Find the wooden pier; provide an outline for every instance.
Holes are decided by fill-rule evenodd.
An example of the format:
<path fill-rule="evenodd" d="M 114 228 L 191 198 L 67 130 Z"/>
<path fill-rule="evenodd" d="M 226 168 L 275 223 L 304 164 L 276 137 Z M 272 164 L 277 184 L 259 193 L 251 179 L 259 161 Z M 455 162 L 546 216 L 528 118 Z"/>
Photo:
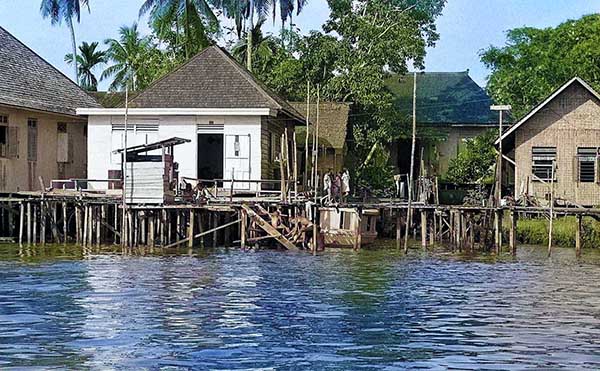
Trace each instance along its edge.
<path fill-rule="evenodd" d="M 305 201 L 283 203 L 279 201 L 254 199 L 246 200 L 233 198 L 204 204 L 183 203 L 168 205 L 129 205 L 124 212 L 120 198 L 98 195 L 67 195 L 29 192 L 0 196 L 0 241 L 34 245 L 75 243 L 84 246 L 115 245 L 171 248 L 180 246 L 193 247 L 236 246 L 244 248 L 255 245 L 271 246 L 291 250 L 316 251 L 320 247 L 314 238 L 312 225 L 307 222 L 303 225 L 299 221 L 318 217 L 318 208 L 313 205 L 313 216 L 307 215 Z M 413 218 L 408 218 L 409 208 L 407 203 L 390 201 L 346 204 L 344 208 L 379 209 L 378 229 L 380 237 L 395 237 L 399 248 L 403 243 L 403 236 L 407 232 L 425 248 L 441 243 L 456 251 L 489 251 L 497 254 L 508 252 L 514 255 L 517 251 L 517 226 L 520 218 L 549 217 L 547 207 L 488 207 L 429 205 L 413 202 L 410 210 Z M 582 218 L 586 216 L 600 219 L 600 209 L 574 208 L 553 208 L 553 217 L 573 216 L 577 218 L 575 249 L 577 256 L 581 255 L 582 241 Z M 360 232 L 357 234 L 355 249 L 360 247 Z M 550 236 L 549 255 L 552 248 L 552 236 Z M 408 227 L 405 220 L 412 220 Z"/>

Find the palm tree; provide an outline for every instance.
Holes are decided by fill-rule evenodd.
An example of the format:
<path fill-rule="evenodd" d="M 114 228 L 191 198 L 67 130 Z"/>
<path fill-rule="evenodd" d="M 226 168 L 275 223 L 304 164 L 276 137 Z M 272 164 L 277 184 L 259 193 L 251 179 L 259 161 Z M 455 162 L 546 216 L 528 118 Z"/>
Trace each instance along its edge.
<path fill-rule="evenodd" d="M 128 84 L 131 91 L 137 90 L 144 81 L 144 66 L 151 47 L 150 40 L 148 37 L 142 37 L 138 31 L 137 22 L 130 27 L 126 26 L 122 26 L 119 31 L 119 39 L 108 39 L 104 41 L 108 48 L 106 52 L 108 59 L 115 63 L 104 70 L 101 76 L 102 80 L 108 78 L 113 77 L 113 81 L 108 88 L 112 91 L 121 90 Z"/>
<path fill-rule="evenodd" d="M 52 25 L 59 25 L 63 22 L 67 23 L 70 30 L 72 45 L 72 54 L 76 56 L 77 54 L 77 50 L 73 20 L 75 18 L 79 24 L 80 20 L 81 10 L 82 5 L 89 8 L 89 0 L 42 0 L 40 8 L 40 12 L 44 18 L 50 18 Z M 79 82 L 78 74 L 77 59 L 73 64 L 75 76 L 75 81 Z"/>
<path fill-rule="evenodd" d="M 274 37 L 270 35 L 265 36 L 261 29 L 267 19 L 261 16 L 252 30 L 252 37 L 253 42 L 252 47 L 252 54 L 257 57 L 251 60 L 253 69 L 257 67 L 257 62 L 262 60 L 262 67 L 266 66 L 269 59 L 271 59 L 277 52 L 280 47 L 278 40 Z M 242 38 L 232 47 L 231 52 L 234 57 L 239 61 L 247 61 L 248 48 L 247 39 Z M 256 71 L 262 74 L 263 71 Z"/>
<path fill-rule="evenodd" d="M 94 41 L 90 44 L 83 42 L 79 47 L 80 54 L 76 55 L 76 59 L 78 67 L 79 85 L 86 90 L 91 91 L 96 91 L 97 89 L 98 80 L 94 74 L 94 69 L 98 66 L 107 62 L 107 55 L 106 51 L 97 50 L 99 43 Z M 65 62 L 70 65 L 73 63 L 73 53 L 65 55 Z"/>
<path fill-rule="evenodd" d="M 139 15 L 142 16 L 149 12 L 151 23 L 157 27 L 159 36 L 175 27 L 177 31 L 176 34 L 179 34 L 179 27 L 183 27 L 183 37 L 184 35 L 183 47 L 186 60 L 196 52 L 209 45 L 210 41 L 207 35 L 210 28 L 217 30 L 219 22 L 218 19 L 207 0 L 145 0 L 140 9 Z"/>
<path fill-rule="evenodd" d="M 253 36 L 253 30 L 255 29 L 254 18 L 255 13 L 259 15 L 257 25 L 271 8 L 274 20 L 276 15 L 278 4 L 280 11 L 280 17 L 282 24 L 282 31 L 289 18 L 291 23 L 295 3 L 298 15 L 308 0 L 222 0 L 222 7 L 226 16 L 235 20 L 237 25 L 240 19 L 244 20 L 246 27 L 246 66 L 249 71 L 252 71 L 252 56 L 254 48 Z"/>

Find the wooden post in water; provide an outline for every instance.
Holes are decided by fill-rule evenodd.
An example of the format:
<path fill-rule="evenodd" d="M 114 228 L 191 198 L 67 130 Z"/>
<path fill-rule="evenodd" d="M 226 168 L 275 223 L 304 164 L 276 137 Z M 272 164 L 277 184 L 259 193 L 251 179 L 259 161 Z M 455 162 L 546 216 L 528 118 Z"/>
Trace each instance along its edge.
<path fill-rule="evenodd" d="M 23 202 L 20 202 L 20 206 L 19 225 L 19 245 L 21 245 L 23 244 L 24 224 L 24 214 L 25 208 Z"/>
<path fill-rule="evenodd" d="M 193 247 L 194 227 L 194 215 L 195 217 L 194 209 L 190 209 L 189 214 L 188 236 L 189 240 L 188 243 L 188 247 L 191 248 Z"/>
<path fill-rule="evenodd" d="M 405 253 L 408 253 L 408 236 L 412 221 L 412 198 L 414 167 L 415 158 L 416 136 L 416 100 L 417 78 L 417 74 L 415 71 L 414 75 L 413 86 L 413 95 L 412 128 L 411 156 L 410 169 L 410 173 L 408 179 L 408 205 L 406 223 L 407 226 L 405 235 L 404 246 Z"/>
<path fill-rule="evenodd" d="M 502 211 L 501 209 L 496 209 L 494 212 L 494 229 L 495 247 L 495 251 L 498 256 L 501 252 L 502 244 L 502 223 L 501 219 Z"/>
<path fill-rule="evenodd" d="M 31 244 L 32 242 L 32 214 L 31 216 L 32 211 L 31 202 L 27 202 L 27 244 Z"/>
<path fill-rule="evenodd" d="M 548 243 L 548 257 L 551 257 L 553 238 L 553 231 L 554 209 L 554 183 L 555 167 L 556 165 L 554 160 L 552 163 L 551 173 L 550 204 L 550 218 L 549 222 Z"/>
<path fill-rule="evenodd" d="M 512 255 L 516 257 L 517 249 L 517 230 L 516 232 L 517 227 L 517 223 L 518 215 L 517 213 L 514 209 L 510 211 L 510 224 L 509 243 Z"/>
<path fill-rule="evenodd" d="M 62 202 L 62 206 L 63 236 L 63 244 L 67 244 L 68 236 L 68 219 L 67 204 L 66 202 Z"/>
<path fill-rule="evenodd" d="M 147 245 L 149 245 L 149 247 L 154 248 L 155 246 L 155 219 L 155 214 L 154 212 L 149 216 L 148 221 L 148 238 Z"/>
<path fill-rule="evenodd" d="M 575 239 L 575 245 L 576 257 L 579 258 L 581 257 L 581 253 L 582 243 L 581 239 L 582 229 L 582 215 L 578 213 L 577 218 L 577 225 Z"/>
<path fill-rule="evenodd" d="M 247 218 L 247 213 L 244 209 L 240 209 L 240 220 L 241 218 L 240 227 L 240 247 L 243 249 L 247 248 L 246 247 L 246 238 Z"/>
<path fill-rule="evenodd" d="M 34 245 L 37 244 L 38 238 L 37 239 L 38 227 L 37 208 L 38 208 L 36 204 L 34 204 L 32 205 L 33 209 L 33 243 Z"/>
<path fill-rule="evenodd" d="M 401 231 L 402 221 L 401 211 L 399 208 L 396 213 L 396 240 L 397 248 L 400 249 L 401 245 L 402 235 Z"/>
<path fill-rule="evenodd" d="M 425 209 L 421 209 L 421 213 L 420 211 L 421 217 L 421 244 L 422 248 L 426 249 L 427 247 L 427 213 Z"/>
<path fill-rule="evenodd" d="M 215 231 L 212 234 L 212 247 L 215 248 L 217 247 L 217 236 L 218 238 L 216 227 L 217 229 L 218 219 L 218 214 L 215 212 L 211 212 L 211 224 L 210 228 Z"/>

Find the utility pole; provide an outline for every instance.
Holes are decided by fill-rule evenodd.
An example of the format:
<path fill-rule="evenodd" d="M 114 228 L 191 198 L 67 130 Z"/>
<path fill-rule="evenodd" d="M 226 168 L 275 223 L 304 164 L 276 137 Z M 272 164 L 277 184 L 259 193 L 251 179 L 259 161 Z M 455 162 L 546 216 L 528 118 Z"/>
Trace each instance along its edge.
<path fill-rule="evenodd" d="M 499 111 L 499 153 L 497 162 L 496 181 L 496 205 L 499 206 L 502 198 L 502 180 L 503 158 L 503 142 L 502 138 L 503 132 L 503 112 L 512 110 L 510 105 L 493 105 L 489 108 L 493 111 Z"/>
<path fill-rule="evenodd" d="M 125 90 L 125 104 L 124 127 L 124 148 L 122 156 L 122 189 L 123 187 L 122 196 L 123 220 L 123 227 L 121 233 L 121 242 L 123 246 L 125 246 L 126 236 L 128 235 L 129 231 L 126 230 L 128 225 L 127 220 L 127 199 L 126 190 L 127 162 L 127 152 L 128 122 L 128 103 L 129 83 L 127 80 Z"/>
<path fill-rule="evenodd" d="M 412 193 L 413 183 L 414 165 L 414 161 L 416 142 L 416 100 L 417 78 L 417 72 L 414 73 L 413 90 L 413 101 L 412 124 L 412 135 L 411 156 L 410 171 L 408 179 L 408 202 L 406 222 L 405 230 L 404 247 L 404 252 L 408 254 L 408 242 L 409 232 L 410 226 L 412 222 Z"/>
<path fill-rule="evenodd" d="M 306 122 L 305 145 L 305 163 L 304 174 L 303 185 L 306 192 L 310 182 L 308 178 L 309 171 L 308 173 L 309 165 L 309 152 L 308 154 L 309 146 L 309 142 L 310 110 L 310 81 L 307 81 L 307 90 L 306 113 Z"/>

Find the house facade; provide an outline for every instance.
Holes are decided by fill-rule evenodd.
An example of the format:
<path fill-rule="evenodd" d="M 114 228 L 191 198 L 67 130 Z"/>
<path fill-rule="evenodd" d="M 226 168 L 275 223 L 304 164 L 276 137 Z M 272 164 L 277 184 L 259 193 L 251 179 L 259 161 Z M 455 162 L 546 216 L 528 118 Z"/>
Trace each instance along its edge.
<path fill-rule="evenodd" d="M 528 196 L 534 197 L 542 204 L 549 200 L 550 188 L 554 187 L 554 199 L 563 199 L 566 204 L 576 204 L 584 206 L 600 206 L 600 95 L 580 78 L 574 78 L 558 89 L 539 105 L 502 135 L 503 150 L 515 164 L 505 163 L 505 167 L 514 172 L 514 193 L 517 198 Z"/>
<path fill-rule="evenodd" d="M 448 169 L 451 160 L 458 155 L 466 140 L 477 136 L 491 129 L 498 129 L 498 116 L 489 110 L 493 101 L 482 88 L 470 78 L 468 71 L 463 72 L 423 72 L 417 74 L 416 115 L 418 136 L 417 140 L 416 161 L 417 170 L 422 163 L 426 169 L 421 169 L 425 174 L 443 176 Z M 412 114 L 414 74 L 392 75 L 386 79 L 386 85 L 393 97 L 397 107 L 410 121 Z M 390 146 L 392 161 L 399 173 L 407 173 L 410 165 L 411 140 L 393 142 Z"/>
<path fill-rule="evenodd" d="M 54 179 L 85 178 L 87 165 L 86 154 L 86 119 L 76 115 L 76 107 L 99 107 L 98 103 L 69 79 L 0 26 L 0 192 L 40 190 L 40 176 L 46 186 Z"/>
<path fill-rule="evenodd" d="M 185 64 L 130 99 L 128 112 L 127 133 L 128 146 L 146 144 L 174 137 L 185 138 L 191 140 L 174 148 L 174 157 L 178 165 L 179 177 L 207 180 L 218 179 L 235 179 L 234 186 L 236 190 L 256 191 L 261 184 L 238 180 L 256 180 L 279 179 L 281 143 L 282 137 L 291 142 L 294 125 L 302 123 L 302 118 L 288 103 L 271 92 L 240 65 L 227 53 L 217 46 L 212 46 L 205 49 Z M 82 109 L 77 112 L 88 117 L 88 178 L 109 179 L 114 172 L 121 169 L 121 157 L 112 152 L 124 147 L 125 108 Z M 107 184 L 97 182 L 96 187 L 105 189 Z"/>

